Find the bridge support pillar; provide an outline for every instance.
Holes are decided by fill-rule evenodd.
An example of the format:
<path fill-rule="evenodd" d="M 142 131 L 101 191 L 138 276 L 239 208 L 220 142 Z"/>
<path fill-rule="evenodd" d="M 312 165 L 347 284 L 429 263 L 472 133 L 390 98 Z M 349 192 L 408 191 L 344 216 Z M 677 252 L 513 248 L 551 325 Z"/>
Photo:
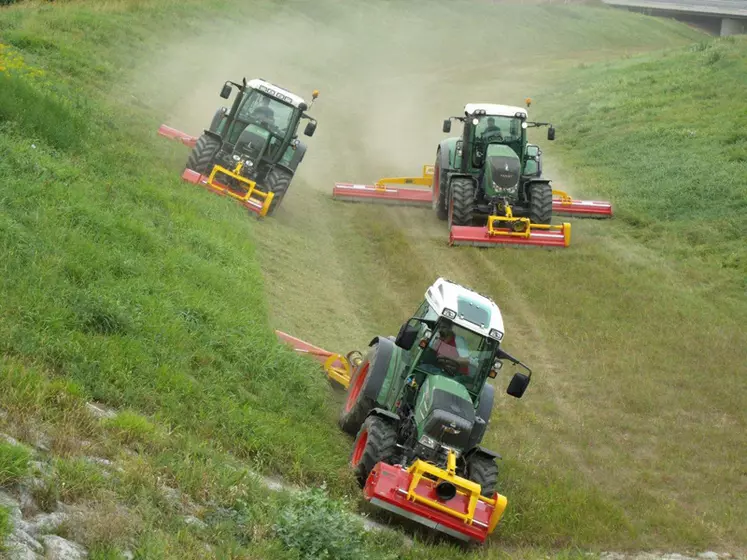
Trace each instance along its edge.
<path fill-rule="evenodd" d="M 745 25 L 744 20 L 734 19 L 728 18 L 724 17 L 726 18 L 722 18 L 721 23 L 720 35 L 722 36 L 735 35 L 745 33 Z"/>

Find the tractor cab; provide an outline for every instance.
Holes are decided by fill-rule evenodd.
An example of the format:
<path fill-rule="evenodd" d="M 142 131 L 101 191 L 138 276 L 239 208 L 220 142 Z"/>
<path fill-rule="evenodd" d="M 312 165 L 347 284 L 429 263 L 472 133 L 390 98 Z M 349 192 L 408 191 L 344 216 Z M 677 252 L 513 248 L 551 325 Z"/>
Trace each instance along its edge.
<path fill-rule="evenodd" d="M 406 350 L 403 358 L 412 378 L 411 383 L 421 386 L 429 376 L 436 375 L 448 378 L 463 386 L 472 401 L 476 401 L 486 380 L 494 369 L 499 343 L 503 336 L 503 325 L 501 313 L 496 304 L 489 299 L 450 282 L 439 280 L 426 292 L 426 297 L 413 317 L 402 326 L 396 343 Z"/>
<path fill-rule="evenodd" d="M 223 143 L 219 158 L 227 164 L 243 162 L 245 169 L 253 169 L 255 173 L 263 166 L 267 167 L 279 163 L 292 167 L 291 162 L 298 151 L 301 155 L 305 149 L 297 138 L 297 132 L 301 119 L 309 119 L 304 132 L 305 136 L 313 136 L 317 122 L 304 112 L 311 107 L 300 97 L 280 87 L 260 79 L 254 79 L 240 84 L 225 82 L 220 95 L 226 99 L 230 97 L 232 86 L 236 86 L 239 91 L 230 110 L 224 107 L 218 110 L 209 130 L 220 135 Z M 319 94 L 315 91 L 313 95 L 314 100 Z"/>

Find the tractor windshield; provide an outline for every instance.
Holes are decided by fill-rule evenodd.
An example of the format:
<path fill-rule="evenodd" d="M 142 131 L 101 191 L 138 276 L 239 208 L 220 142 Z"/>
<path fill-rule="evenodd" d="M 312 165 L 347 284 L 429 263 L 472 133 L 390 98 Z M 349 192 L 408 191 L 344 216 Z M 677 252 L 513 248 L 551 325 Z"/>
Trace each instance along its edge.
<path fill-rule="evenodd" d="M 492 364 L 493 356 L 497 346 L 497 341 L 464 328 L 442 317 L 436 325 L 431 338 L 421 355 L 417 368 L 427 373 L 442 373 L 453 378 L 465 387 L 470 393 L 477 394 L 484 378 Z"/>
<path fill-rule="evenodd" d="M 288 129 L 294 111 L 293 107 L 255 90 L 249 93 L 238 114 L 238 118 L 243 121 L 257 123 L 265 127 L 271 132 L 277 136 L 284 137 Z"/>
<path fill-rule="evenodd" d="M 475 138 L 478 140 L 505 143 L 516 141 L 521 139 L 521 118 L 488 115 L 479 117 L 479 121 L 475 128 Z"/>
<path fill-rule="evenodd" d="M 235 144 L 241 133 L 247 125 L 254 124 L 260 126 L 272 134 L 268 156 L 273 157 L 278 148 L 283 142 L 294 120 L 294 114 L 296 110 L 293 106 L 284 103 L 257 90 L 249 90 L 236 116 L 237 123 L 234 127 L 229 139 L 230 144 Z"/>

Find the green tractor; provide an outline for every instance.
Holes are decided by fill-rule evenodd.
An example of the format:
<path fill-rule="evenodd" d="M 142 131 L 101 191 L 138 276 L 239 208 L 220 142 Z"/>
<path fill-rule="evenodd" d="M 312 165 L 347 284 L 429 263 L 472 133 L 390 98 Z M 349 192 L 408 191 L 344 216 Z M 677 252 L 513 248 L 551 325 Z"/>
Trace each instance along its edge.
<path fill-rule="evenodd" d="M 466 104 L 463 117 L 452 117 L 443 122 L 443 133 L 451 132 L 451 119 L 464 122 L 462 136 L 443 139 L 437 150 L 433 180 L 432 207 L 440 220 L 449 220 L 449 226 L 464 226 L 485 225 L 489 217 L 528 218 L 530 224 L 550 225 L 553 213 L 553 195 L 550 180 L 541 177 L 541 153 L 539 147 L 527 142 L 527 128 L 549 125 L 547 137 L 551 142 L 555 137 L 555 129 L 550 123 L 528 122 L 525 108 L 492 104 Z M 505 220 L 510 228 L 527 227 L 526 220 Z"/>
<path fill-rule="evenodd" d="M 224 85 L 219 96 L 227 100 L 230 96 L 233 85 L 239 90 L 230 109 L 223 106 L 217 110 L 208 129 L 197 139 L 187 162 L 187 168 L 204 177 L 212 174 L 216 167 L 221 174 L 221 180 L 234 193 L 262 196 L 267 202 L 262 214 L 271 215 L 281 203 L 306 152 L 306 145 L 298 139 L 297 132 L 301 119 L 308 119 L 304 132 L 305 136 L 313 136 L 318 122 L 305 113 L 311 107 L 300 97 L 262 79 L 253 79 L 247 82 L 245 78 L 241 84 L 228 81 Z M 312 95 L 312 106 L 319 93 L 315 90 Z M 265 193 L 274 193 L 269 198 Z"/>
<path fill-rule="evenodd" d="M 520 399 L 530 382 L 531 370 L 500 347 L 505 332 L 499 307 L 490 299 L 455 283 L 440 278 L 428 289 L 417 313 L 402 326 L 396 338 L 379 336 L 372 340 L 367 356 L 359 360 L 351 376 L 346 399 L 339 421 L 341 429 L 355 437 L 351 459 L 351 465 L 367 499 L 379 506 L 460 538 L 483 541 L 496 525 L 505 507 L 506 499 L 496 493 L 498 475 L 497 454 L 480 446 L 490 420 L 494 397 L 494 386 L 487 381 L 495 377 L 506 359 L 525 368 L 527 374 L 515 373 L 507 390 L 509 395 Z"/>

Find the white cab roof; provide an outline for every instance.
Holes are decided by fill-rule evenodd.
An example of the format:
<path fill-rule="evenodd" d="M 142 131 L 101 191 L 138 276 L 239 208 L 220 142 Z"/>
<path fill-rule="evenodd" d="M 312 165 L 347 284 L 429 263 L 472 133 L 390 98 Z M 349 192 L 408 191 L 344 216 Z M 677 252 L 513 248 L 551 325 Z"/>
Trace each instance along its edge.
<path fill-rule="evenodd" d="M 525 118 L 528 116 L 526 108 L 504 105 L 480 103 L 471 103 L 465 105 L 464 111 L 467 116 L 473 115 L 476 110 L 484 110 L 487 115 L 510 117 L 514 117 L 518 113 L 523 114 Z"/>
<path fill-rule="evenodd" d="M 504 328 L 501 311 L 493 300 L 458 284 L 439 277 L 426 291 L 425 297 L 430 306 L 441 316 L 445 308 L 454 311 L 457 315 L 453 322 L 465 328 L 478 333 L 486 337 L 490 336 L 490 331 L 494 329 L 500 333 L 499 340 L 503 338 Z M 477 316 L 486 320 L 478 324 L 473 321 Z"/>
<path fill-rule="evenodd" d="M 289 91 L 264 80 L 258 79 L 253 79 L 247 82 L 248 87 L 259 90 L 288 103 L 295 107 L 299 107 L 301 103 L 305 103 L 304 99 L 297 95 Z"/>

